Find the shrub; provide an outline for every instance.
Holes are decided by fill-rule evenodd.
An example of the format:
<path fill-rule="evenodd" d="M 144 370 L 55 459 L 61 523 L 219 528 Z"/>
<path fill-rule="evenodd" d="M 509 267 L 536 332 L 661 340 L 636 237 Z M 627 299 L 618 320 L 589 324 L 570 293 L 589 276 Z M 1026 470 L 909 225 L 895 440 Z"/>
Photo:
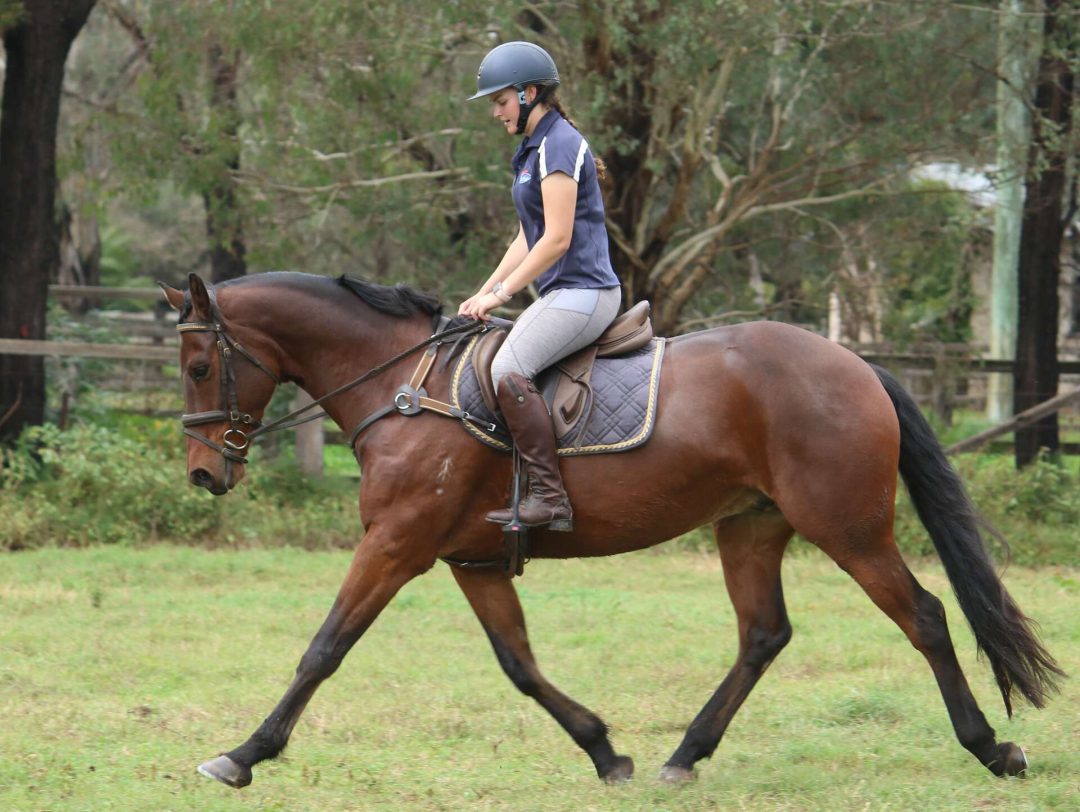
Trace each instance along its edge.
<path fill-rule="evenodd" d="M 953 460 L 981 517 L 1000 532 L 1008 544 L 1007 549 L 988 531 L 984 536 L 996 560 L 1003 564 L 1010 560 L 1020 564 L 1070 564 L 1076 562 L 1077 550 L 1075 525 L 1080 516 L 1080 494 L 1075 475 L 1059 460 L 1047 455 L 1041 455 L 1027 467 L 1017 472 L 1011 455 L 963 455 Z M 917 555 L 937 555 L 906 496 L 903 492 L 898 500 L 897 525 L 897 541 L 906 553 Z"/>
<path fill-rule="evenodd" d="M 257 468 L 254 487 L 241 486 L 227 497 L 217 498 L 186 483 L 183 442 L 172 421 L 144 421 L 113 426 L 79 425 L 63 432 L 51 424 L 27 429 L 13 448 L 1 450 L 0 479 L 0 549 L 22 549 L 48 545 L 137 544 L 161 540 L 209 545 L 278 545 L 325 546 L 355 543 L 361 533 L 353 502 L 355 486 L 347 483 L 315 483 L 299 474 L 286 456 Z"/>
<path fill-rule="evenodd" d="M 71 547 L 99 543 L 136 543 L 164 538 L 198 538 L 212 531 L 219 521 L 220 508 L 213 500 L 186 485 L 182 463 L 161 458 L 159 449 L 100 426 L 80 426 L 64 432 L 50 425 L 28 428 L 14 449 L 6 453 L 0 493 L 0 510 L 7 519 L 0 527 L 0 547 L 12 548 L 35 547 L 49 542 Z"/>
<path fill-rule="evenodd" d="M 256 447 L 246 479 L 228 496 L 219 498 L 190 486 L 185 479 L 184 443 L 175 422 L 111 415 L 94 425 L 78 425 L 64 432 L 51 425 L 29 428 L 13 447 L 0 450 L 0 549 L 21 549 L 49 545 L 140 544 L 159 540 L 208 546 L 300 546 L 308 548 L 353 547 L 363 533 L 356 512 L 356 480 L 338 474 L 318 481 L 305 477 L 296 468 L 288 442 L 282 442 L 275 454 Z M 966 455 L 954 460 L 978 509 L 1009 541 L 1008 553 L 987 533 L 996 560 L 1027 564 L 1074 564 L 1077 559 L 1076 524 L 1080 517 L 1080 492 L 1070 467 L 1044 455 L 1022 471 L 1015 471 L 1010 455 Z M 937 555 L 901 484 L 897 502 L 896 539 L 906 556 Z M 687 534 L 675 542 L 675 548 L 712 551 L 712 532 L 706 527 Z M 351 464 L 346 454 L 329 453 L 330 458 L 341 457 L 339 471 Z"/>

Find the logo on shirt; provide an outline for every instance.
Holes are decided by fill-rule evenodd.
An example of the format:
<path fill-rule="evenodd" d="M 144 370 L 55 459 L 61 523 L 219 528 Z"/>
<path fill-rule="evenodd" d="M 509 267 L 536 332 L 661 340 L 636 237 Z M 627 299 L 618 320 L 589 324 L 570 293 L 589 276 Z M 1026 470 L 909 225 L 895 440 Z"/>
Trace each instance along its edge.
<path fill-rule="evenodd" d="M 531 180 L 532 176 L 530 171 L 528 168 L 524 168 L 519 175 L 517 180 L 518 184 L 523 184 L 527 183 Z"/>

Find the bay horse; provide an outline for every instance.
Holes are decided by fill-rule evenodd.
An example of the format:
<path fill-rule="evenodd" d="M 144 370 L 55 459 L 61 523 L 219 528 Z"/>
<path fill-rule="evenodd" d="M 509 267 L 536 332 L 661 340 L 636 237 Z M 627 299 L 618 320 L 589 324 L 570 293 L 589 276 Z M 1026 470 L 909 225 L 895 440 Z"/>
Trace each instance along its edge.
<path fill-rule="evenodd" d="M 779 322 L 755 322 L 668 338 L 654 431 L 648 443 L 624 453 L 564 458 L 561 469 L 576 512 L 573 533 L 535 532 L 530 556 L 539 559 L 614 555 L 655 545 L 707 524 L 712 526 L 738 628 L 738 657 L 661 771 L 661 778 L 676 783 L 693 777 L 696 762 L 711 756 L 738 708 L 792 635 L 781 584 L 782 555 L 795 532 L 817 546 L 855 580 L 929 662 L 959 742 L 995 775 L 1018 775 L 1028 767 L 1025 753 L 1013 742 L 999 742 L 972 695 L 955 655 L 941 602 L 919 585 L 898 552 L 892 533 L 898 470 L 942 561 L 980 651 L 985 652 L 1010 717 L 1014 692 L 1041 708 L 1063 674 L 993 570 L 973 506 L 914 401 L 890 375 L 822 337 Z M 186 406 L 187 470 L 190 482 L 220 496 L 235 487 L 245 473 L 247 442 L 279 381 L 293 381 L 318 401 L 345 432 L 392 402 L 412 366 L 398 359 L 430 343 L 438 301 L 409 289 L 295 273 L 267 273 L 209 286 L 192 273 L 187 292 L 161 285 L 170 304 L 180 312 L 181 368 Z M 236 788 L 251 783 L 253 766 L 282 752 L 306 704 L 402 586 L 443 560 L 496 560 L 503 550 L 500 528 L 484 521 L 485 511 L 507 504 L 512 458 L 478 442 L 454 420 L 429 412 L 407 418 L 394 414 L 370 423 L 355 439 L 354 452 L 362 470 L 359 504 L 364 533 L 335 601 L 278 704 L 244 744 L 199 766 L 200 772 Z M 450 568 L 486 633 L 502 668 L 517 688 L 545 708 L 589 756 L 601 780 L 620 781 L 633 776 L 633 760 L 615 752 L 602 719 L 552 686 L 534 661 L 511 573 L 498 568 Z M 450 371 L 435 364 L 426 385 L 434 397 L 446 397 Z"/>

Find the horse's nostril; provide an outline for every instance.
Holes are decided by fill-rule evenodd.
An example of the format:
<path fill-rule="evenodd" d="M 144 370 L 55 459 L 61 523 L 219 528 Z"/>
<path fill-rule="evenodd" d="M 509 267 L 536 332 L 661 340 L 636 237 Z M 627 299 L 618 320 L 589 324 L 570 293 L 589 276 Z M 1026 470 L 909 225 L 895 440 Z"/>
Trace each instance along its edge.
<path fill-rule="evenodd" d="M 202 468 L 198 468 L 191 472 L 189 478 L 191 483 L 196 486 L 208 489 L 213 485 L 213 478 L 209 472 Z"/>

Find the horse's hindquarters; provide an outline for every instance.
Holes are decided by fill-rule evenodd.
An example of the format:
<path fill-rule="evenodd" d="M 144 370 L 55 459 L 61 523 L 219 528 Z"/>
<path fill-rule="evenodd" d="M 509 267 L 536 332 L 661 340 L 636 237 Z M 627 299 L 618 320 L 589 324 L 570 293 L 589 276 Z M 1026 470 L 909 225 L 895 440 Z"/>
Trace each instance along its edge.
<path fill-rule="evenodd" d="M 574 507 L 577 532 L 565 539 L 537 536 L 536 556 L 606 555 L 647 547 L 731 515 L 779 510 L 798 531 L 814 539 L 830 534 L 835 524 L 891 523 L 896 483 L 899 440 L 895 410 L 870 367 L 839 346 L 799 329 L 772 323 L 761 323 L 694 334 L 670 341 L 661 377 L 655 429 L 649 443 L 628 452 L 562 459 L 563 476 Z"/>

